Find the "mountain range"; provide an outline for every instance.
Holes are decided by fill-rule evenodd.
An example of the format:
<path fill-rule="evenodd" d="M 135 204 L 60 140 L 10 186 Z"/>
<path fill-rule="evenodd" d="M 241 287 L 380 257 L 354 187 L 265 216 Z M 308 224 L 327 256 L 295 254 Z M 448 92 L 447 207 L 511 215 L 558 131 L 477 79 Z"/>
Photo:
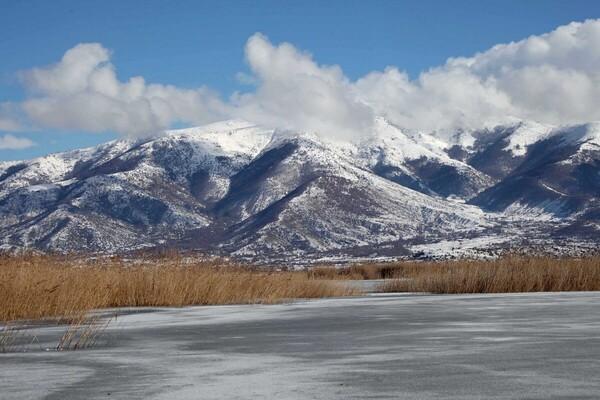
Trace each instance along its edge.
<path fill-rule="evenodd" d="M 538 248 L 566 254 L 595 249 L 600 242 L 600 122 L 557 127 L 524 120 L 492 128 L 430 133 L 406 131 L 382 118 L 377 118 L 372 132 L 353 140 L 339 140 L 287 129 L 268 129 L 242 120 L 230 120 L 200 127 L 169 131 L 157 137 L 114 141 L 92 148 L 53 154 L 28 161 L 0 162 L 0 250 L 37 249 L 42 251 L 120 253 L 142 250 L 180 249 L 259 260 L 327 260 L 355 258 L 444 256 L 492 253 L 501 249 Z"/>

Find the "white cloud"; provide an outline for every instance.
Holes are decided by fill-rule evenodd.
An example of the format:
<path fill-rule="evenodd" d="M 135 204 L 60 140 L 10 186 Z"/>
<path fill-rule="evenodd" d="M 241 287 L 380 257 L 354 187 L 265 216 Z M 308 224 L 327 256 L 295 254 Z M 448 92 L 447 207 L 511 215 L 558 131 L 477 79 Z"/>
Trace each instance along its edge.
<path fill-rule="evenodd" d="M 313 131 L 333 137 L 342 138 L 364 134 L 369 128 L 373 118 L 371 109 L 356 99 L 352 86 L 338 66 L 319 66 L 312 59 L 310 54 L 301 52 L 289 43 L 283 43 L 277 46 L 270 43 L 266 37 L 260 34 L 255 34 L 248 41 L 245 49 L 246 59 L 257 82 L 256 92 L 240 95 L 235 95 L 231 97 L 232 115 L 270 126 L 283 128 L 290 127 L 302 130 Z"/>
<path fill-rule="evenodd" d="M 409 81 L 407 75 L 394 68 L 389 68 L 382 72 L 373 72 L 356 82 L 355 87 L 359 97 L 372 107 L 375 113 L 386 117 L 402 127 L 427 131 L 452 129 L 479 126 L 487 120 L 507 115 L 512 112 L 510 98 L 493 84 L 482 82 L 474 75 L 459 69 L 447 71 L 433 70 L 420 76 L 416 82 Z"/>
<path fill-rule="evenodd" d="M 26 138 L 20 138 L 15 136 L 11 134 L 5 134 L 4 136 L 0 136 L 0 150 L 6 150 L 4 149 L 13 150 L 18 150 L 28 148 L 36 145 L 36 143 Z"/>
<path fill-rule="evenodd" d="M 540 36 L 533 36 L 522 41 L 498 45 L 473 57 L 449 59 L 445 65 L 422 73 L 416 81 L 409 81 L 406 75 L 391 67 L 383 72 L 374 72 L 359 80 L 355 85 L 359 97 L 368 103 L 378 114 L 382 114 L 404 127 L 425 130 L 472 128 L 493 124 L 514 118 L 529 119 L 552 124 L 568 124 L 600 119 L 600 56 L 600 20 L 589 20 L 582 23 L 572 23 Z"/>
<path fill-rule="evenodd" d="M 18 104 L 16 104 L 9 102 L 2 102 L 0 105 L 0 131 L 20 131 L 25 129 L 19 121 L 18 116 L 20 108 Z"/>
<path fill-rule="evenodd" d="M 125 82 L 119 81 L 110 59 L 110 52 L 99 44 L 80 44 L 67 51 L 60 62 L 51 66 L 33 69 L 20 74 L 31 96 L 19 106 L 37 126 L 90 131 L 115 131 L 130 135 L 151 134 L 179 121 L 195 124 L 230 117 L 242 118 L 273 127 L 289 127 L 341 138 L 368 134 L 374 115 L 382 115 L 404 128 L 430 131 L 481 127 L 519 118 L 554 124 L 564 124 L 600 120 L 600 39 L 600 19 L 560 27 L 549 33 L 506 44 L 501 44 L 471 57 L 451 58 L 444 65 L 424 72 L 413 81 L 397 67 L 389 67 L 382 71 L 374 71 L 354 82 L 346 77 L 339 66 L 321 66 L 308 54 L 287 43 L 274 45 L 262 34 L 254 34 L 246 43 L 245 54 L 252 75 L 239 74 L 237 79 L 256 88 L 248 93 L 235 93 L 225 102 L 207 88 L 185 89 L 167 85 L 149 84 L 141 77 L 135 77 Z M 0 113 L 0 129 L 11 122 Z"/>
<path fill-rule="evenodd" d="M 10 117 L 1 117 L 0 115 L 0 131 L 17 131 L 22 129 L 22 128 L 18 121 Z"/>
<path fill-rule="evenodd" d="M 22 103 L 22 108 L 34 122 L 45 127 L 90 131 L 114 131 L 127 135 L 148 135 L 169 127 L 173 122 L 182 121 L 193 123 L 201 123 L 211 121 L 219 116 L 219 112 L 211 107 L 220 107 L 219 103 L 214 101 L 215 96 L 207 88 L 185 89 L 167 85 L 147 84 L 143 77 L 134 77 L 124 83 L 117 79 L 115 67 L 111 64 L 109 51 L 96 42 L 78 45 L 67 51 L 60 62 L 48 67 L 37 68 L 21 73 L 21 78 L 31 93 L 31 97 Z"/>

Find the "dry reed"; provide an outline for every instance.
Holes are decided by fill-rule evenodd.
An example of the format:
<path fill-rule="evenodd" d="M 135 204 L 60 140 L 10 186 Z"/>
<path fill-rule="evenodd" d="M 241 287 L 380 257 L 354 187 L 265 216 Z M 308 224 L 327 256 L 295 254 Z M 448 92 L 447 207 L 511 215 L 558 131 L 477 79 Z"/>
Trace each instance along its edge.
<path fill-rule="evenodd" d="M 311 268 L 307 271 L 308 276 L 313 279 L 330 280 L 365 280 L 386 279 L 395 278 L 398 274 L 400 269 L 403 268 L 403 264 L 381 263 L 369 263 L 367 264 L 353 265 L 342 267 L 326 266 L 318 266 Z"/>
<path fill-rule="evenodd" d="M 304 273 L 288 272 L 275 273 L 239 267 L 221 260 L 190 260 L 172 254 L 166 257 L 152 258 L 139 258 L 129 261 L 118 258 L 100 258 L 84 260 L 58 256 L 29 255 L 0 257 L 0 321 L 9 321 L 29 319 L 34 320 L 48 317 L 67 318 L 93 309 L 119 307 L 209 305 L 223 304 L 276 303 L 298 298 L 331 297 L 358 294 L 357 290 L 333 283 L 311 279 Z"/>
<path fill-rule="evenodd" d="M 393 265 L 395 279 L 381 285 L 380 292 L 425 292 L 443 294 L 472 293 L 501 293 L 567 291 L 600 291 L 600 258 L 565 259 L 508 257 L 499 260 L 483 261 L 464 261 L 413 263 L 402 263 Z"/>

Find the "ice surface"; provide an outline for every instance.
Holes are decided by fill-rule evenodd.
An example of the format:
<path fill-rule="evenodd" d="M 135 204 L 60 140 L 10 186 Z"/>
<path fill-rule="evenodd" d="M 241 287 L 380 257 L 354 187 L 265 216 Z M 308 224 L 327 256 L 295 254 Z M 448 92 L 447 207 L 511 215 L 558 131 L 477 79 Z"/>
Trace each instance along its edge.
<path fill-rule="evenodd" d="M 38 330 L 41 348 L 33 345 L 27 353 L 0 354 L 0 399 L 98 399 L 102 398 L 191 399 L 203 398 L 218 399 L 365 399 L 471 399 L 494 398 L 528 399 L 595 398 L 600 390 L 600 381 L 597 374 L 600 356 L 600 310 L 597 306 L 600 294 L 583 292 L 482 295 L 380 295 L 367 297 L 302 301 L 291 304 L 268 306 L 263 305 L 144 309 L 132 314 L 126 310 L 119 310 L 122 327 L 111 326 L 106 333 L 120 332 L 112 346 L 76 351 L 44 351 L 61 332 L 57 327 Z"/>

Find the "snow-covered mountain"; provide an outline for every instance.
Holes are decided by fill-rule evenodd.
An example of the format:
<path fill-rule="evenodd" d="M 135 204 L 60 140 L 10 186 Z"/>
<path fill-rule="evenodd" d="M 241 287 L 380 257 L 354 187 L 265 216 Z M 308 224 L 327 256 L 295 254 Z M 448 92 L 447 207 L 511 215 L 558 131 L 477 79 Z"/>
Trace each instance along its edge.
<path fill-rule="evenodd" d="M 600 242 L 600 123 L 558 128 L 526 121 L 484 130 L 439 133 L 407 132 L 379 117 L 373 131 L 360 140 L 340 142 L 307 133 L 266 129 L 237 119 L 200 127 L 173 131 L 152 139 L 113 141 L 97 147 L 51 155 L 27 161 L 0 163 L 0 245 L 4 248 L 35 248 L 44 250 L 118 252 L 142 249 L 176 248 L 267 259 L 381 255 L 398 256 L 425 251 L 447 253 L 475 247 L 481 250 L 496 246 L 550 245 L 561 246 L 576 243 L 592 246 Z"/>

